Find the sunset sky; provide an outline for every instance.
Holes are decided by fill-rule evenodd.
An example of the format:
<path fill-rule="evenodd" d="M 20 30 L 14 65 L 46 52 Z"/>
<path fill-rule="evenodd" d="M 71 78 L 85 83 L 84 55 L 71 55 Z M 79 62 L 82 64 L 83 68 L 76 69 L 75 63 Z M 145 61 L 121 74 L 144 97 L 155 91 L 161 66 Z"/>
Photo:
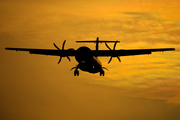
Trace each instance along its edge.
<path fill-rule="evenodd" d="M 180 119 L 179 113 L 180 111 L 180 0 L 83 0 L 13 0 L 0 0 L 0 53 L 1 57 L 0 62 L 0 119 L 3 120 L 171 120 L 176 120 Z M 61 48 L 63 41 L 67 39 L 65 49 L 72 48 L 76 49 L 84 44 L 92 49 L 95 49 L 95 44 L 76 43 L 75 40 L 95 40 L 98 36 L 100 40 L 119 40 L 116 49 L 130 49 L 163 48 L 167 47 L 176 49 L 175 51 L 157 52 L 150 55 L 145 55 L 121 57 L 121 64 L 116 57 L 108 64 L 110 57 L 99 58 L 104 66 L 110 70 L 105 72 L 105 76 L 101 77 L 97 74 L 90 74 L 86 72 L 80 71 L 80 76 L 74 78 L 73 71 L 69 70 L 78 64 L 73 56 L 70 63 L 67 58 L 63 58 L 60 64 L 57 64 L 60 57 L 37 55 L 31 55 L 27 52 L 5 51 L 5 47 L 31 48 L 48 49 L 56 49 L 53 45 L 54 42 Z M 108 50 L 104 44 L 100 44 L 100 49 Z M 114 44 L 107 44 L 112 48 Z"/>

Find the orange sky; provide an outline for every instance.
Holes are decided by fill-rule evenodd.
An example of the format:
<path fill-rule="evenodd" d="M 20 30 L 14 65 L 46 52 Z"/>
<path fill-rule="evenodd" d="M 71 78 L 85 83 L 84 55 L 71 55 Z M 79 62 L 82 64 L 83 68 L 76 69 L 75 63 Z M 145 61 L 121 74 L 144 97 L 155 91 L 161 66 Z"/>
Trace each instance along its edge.
<path fill-rule="evenodd" d="M 179 119 L 180 101 L 180 61 L 179 48 L 180 42 L 180 1 L 176 0 L 128 0 L 124 1 L 120 0 L 84 0 L 86 1 L 79 0 L 75 1 L 69 0 L 62 1 L 56 0 L 25 0 L 7 1 L 0 1 L 0 43 L 1 65 L 0 74 L 1 78 L 0 91 L 1 98 L 0 103 L 1 112 L 0 119 L 8 119 L 19 120 L 30 119 L 57 120 L 61 119 L 66 120 L 93 120 L 111 120 L 118 119 L 129 120 L 133 119 L 160 120 Z M 95 40 L 98 37 L 104 40 L 120 40 L 122 43 L 118 43 L 116 49 L 155 48 L 174 47 L 177 51 L 154 53 L 150 55 L 121 57 L 121 64 L 115 57 L 110 64 L 107 64 L 109 58 L 100 58 L 104 67 L 109 68 L 104 77 L 100 77 L 98 73 L 95 75 L 80 71 L 80 77 L 74 77 L 71 68 L 77 65 L 75 59 L 71 58 L 72 62 L 68 62 L 67 58 L 62 59 L 61 63 L 57 64 L 59 57 L 55 57 L 38 55 L 31 55 L 26 52 L 5 51 L 5 47 L 49 48 L 55 49 L 52 43 L 56 43 L 60 48 L 64 40 L 67 40 L 65 48 L 77 48 L 83 45 L 89 46 L 91 49 L 95 49 L 95 44 L 76 44 L 75 40 Z M 104 44 L 100 44 L 100 49 L 107 49 Z M 113 43 L 108 45 L 113 47 Z"/>

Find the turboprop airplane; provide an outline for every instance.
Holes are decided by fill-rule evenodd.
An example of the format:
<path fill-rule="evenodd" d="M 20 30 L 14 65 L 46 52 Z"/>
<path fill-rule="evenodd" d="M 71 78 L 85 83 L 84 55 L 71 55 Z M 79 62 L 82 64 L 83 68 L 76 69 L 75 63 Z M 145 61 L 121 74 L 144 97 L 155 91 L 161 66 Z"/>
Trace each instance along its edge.
<path fill-rule="evenodd" d="M 75 56 L 75 58 L 78 63 L 78 65 L 77 66 L 72 68 L 71 70 L 75 69 L 74 72 L 74 76 L 79 76 L 79 70 L 77 69 L 91 73 L 100 73 L 100 76 L 105 75 L 104 69 L 108 70 L 108 69 L 102 66 L 102 64 L 98 58 L 99 57 L 105 57 L 110 56 L 110 59 L 108 63 L 110 63 L 113 57 L 116 57 L 121 63 L 120 56 L 125 56 L 151 54 L 152 52 L 171 51 L 176 49 L 174 48 L 167 48 L 149 49 L 133 49 L 125 50 L 123 49 L 119 50 L 115 50 L 116 44 L 120 42 L 121 41 L 111 41 L 99 40 L 98 36 L 97 39 L 94 41 L 75 41 L 77 42 L 96 43 L 96 48 L 95 50 L 91 50 L 91 49 L 85 46 L 82 46 L 75 50 L 72 48 L 65 50 L 64 48 L 66 40 L 63 42 L 62 49 L 61 49 L 54 43 L 53 43 L 56 49 L 41 49 L 23 48 L 5 48 L 6 50 L 25 51 L 29 51 L 30 54 L 39 54 L 43 55 L 60 56 L 60 58 L 58 62 L 59 65 L 60 61 L 61 63 L 62 57 L 67 57 L 69 61 L 71 61 L 69 57 L 70 56 Z M 100 50 L 98 49 L 99 45 L 99 43 L 105 43 L 106 47 L 110 50 Z M 108 43 L 114 43 L 114 46 L 112 50 L 107 44 Z"/>

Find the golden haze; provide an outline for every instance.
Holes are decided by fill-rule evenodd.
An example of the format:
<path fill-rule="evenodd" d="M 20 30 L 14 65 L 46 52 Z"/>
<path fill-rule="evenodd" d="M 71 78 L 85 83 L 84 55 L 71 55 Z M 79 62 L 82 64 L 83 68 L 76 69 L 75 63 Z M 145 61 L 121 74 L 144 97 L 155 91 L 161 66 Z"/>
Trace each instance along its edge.
<path fill-rule="evenodd" d="M 180 4 L 178 0 L 128 0 L 124 1 L 120 0 L 109 0 L 105 1 L 101 0 L 87 0 L 83 1 L 79 0 L 75 1 L 69 0 L 64 1 L 54 0 L 30 0 L 15 0 L 17 1 L 10 0 L 6 1 L 0 1 L 0 41 L 1 65 L 0 74 L 1 112 L 0 119 L 12 119 L 16 120 L 33 119 L 37 119 L 70 120 L 74 119 L 81 120 L 88 120 L 96 119 L 111 120 L 118 119 L 129 120 L 133 119 L 160 120 L 179 119 L 180 87 L 180 61 L 179 49 L 180 41 L 180 23 L 179 25 L 180 15 L 179 6 Z M 93 49 L 95 44 L 76 44 L 75 40 L 87 40 L 96 39 L 96 37 L 107 40 L 119 40 L 122 42 L 117 45 L 117 49 L 155 48 L 172 47 L 177 48 L 174 52 L 154 53 L 150 55 L 138 56 L 121 57 L 121 64 L 115 57 L 110 64 L 107 64 L 109 58 L 100 58 L 104 66 L 110 70 L 106 72 L 105 77 L 100 77 L 99 74 L 92 75 L 81 71 L 79 77 L 74 77 L 73 72 L 69 70 L 77 64 L 73 57 L 70 63 L 66 58 L 62 59 L 61 64 L 57 64 L 59 57 L 44 56 L 38 55 L 31 55 L 25 52 L 4 51 L 5 47 L 49 48 L 54 48 L 53 43 L 55 42 L 60 48 L 64 40 L 67 40 L 65 48 L 77 48 L 82 45 L 86 45 Z M 100 49 L 107 49 L 104 44 L 100 44 Z M 108 45 L 113 47 L 113 43 Z"/>

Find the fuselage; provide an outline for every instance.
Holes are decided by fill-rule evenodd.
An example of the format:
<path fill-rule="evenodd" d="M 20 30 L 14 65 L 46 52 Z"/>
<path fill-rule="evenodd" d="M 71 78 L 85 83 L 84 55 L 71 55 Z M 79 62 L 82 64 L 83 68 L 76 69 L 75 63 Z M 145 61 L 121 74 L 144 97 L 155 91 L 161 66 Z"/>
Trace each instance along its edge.
<path fill-rule="evenodd" d="M 97 57 L 92 55 L 92 52 L 90 48 L 84 46 L 79 48 L 78 47 L 77 52 L 75 56 L 76 61 L 79 63 L 77 67 L 83 71 L 89 72 L 92 73 L 97 73 L 102 71 L 102 65 L 100 61 Z"/>

